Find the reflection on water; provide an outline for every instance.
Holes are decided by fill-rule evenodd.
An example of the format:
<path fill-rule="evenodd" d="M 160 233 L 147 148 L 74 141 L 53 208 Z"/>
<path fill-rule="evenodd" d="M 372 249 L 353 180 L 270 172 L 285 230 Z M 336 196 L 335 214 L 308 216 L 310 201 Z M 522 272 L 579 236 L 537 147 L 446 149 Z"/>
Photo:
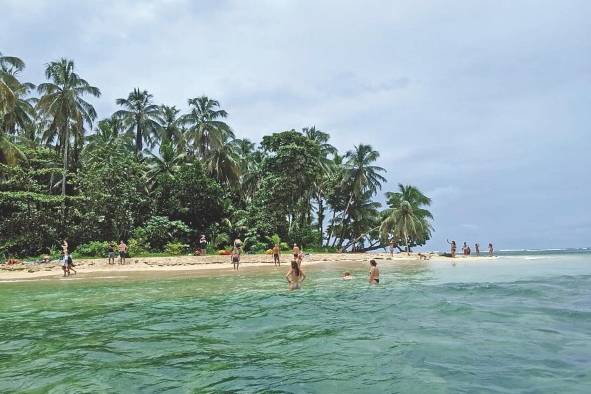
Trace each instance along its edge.
<path fill-rule="evenodd" d="M 380 260 L 381 286 L 368 286 L 366 263 L 308 268 L 303 290 L 289 293 L 281 270 L 223 275 L 215 278 L 151 279 L 129 280 L 114 278 L 86 281 L 67 281 L 0 284 L 0 391 L 75 392 L 260 392 L 486 392 L 584 392 L 591 379 L 591 261 L 585 255 L 544 261 L 507 258 L 476 265 L 459 261 L 455 267 L 447 263 L 396 265 Z M 339 278 L 343 270 L 350 270 L 356 279 L 346 282 Z"/>

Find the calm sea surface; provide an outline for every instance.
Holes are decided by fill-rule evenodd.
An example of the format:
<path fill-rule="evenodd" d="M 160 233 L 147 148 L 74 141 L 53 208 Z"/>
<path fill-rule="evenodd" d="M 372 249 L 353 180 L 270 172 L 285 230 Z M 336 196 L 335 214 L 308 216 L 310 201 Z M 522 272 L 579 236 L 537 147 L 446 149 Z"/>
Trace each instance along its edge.
<path fill-rule="evenodd" d="M 303 290 L 288 293 L 282 271 L 248 272 L 217 277 L 128 279 L 122 278 L 0 283 L 0 392 L 63 393 L 105 392 L 138 393 L 192 392 L 395 393 L 591 393 L 591 253 L 583 251 L 526 252 L 506 253 L 497 260 L 483 263 L 434 263 L 421 266 L 397 266 L 380 261 L 381 283 L 377 288 L 366 285 L 366 266 L 353 267 L 354 281 L 340 281 L 341 267 L 310 269 Z"/>

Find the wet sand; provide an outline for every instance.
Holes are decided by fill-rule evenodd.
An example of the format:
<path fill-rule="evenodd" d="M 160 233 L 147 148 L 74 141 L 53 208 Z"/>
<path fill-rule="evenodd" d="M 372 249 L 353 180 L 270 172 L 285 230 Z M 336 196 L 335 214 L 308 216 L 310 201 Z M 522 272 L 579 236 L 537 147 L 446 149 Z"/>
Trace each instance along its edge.
<path fill-rule="evenodd" d="M 182 276 L 211 276 L 233 274 L 233 268 L 229 256 L 210 255 L 212 256 L 185 256 L 129 258 L 124 265 L 118 264 L 118 258 L 114 265 L 109 265 L 106 258 L 94 259 L 75 260 L 77 275 L 72 274 L 68 279 L 97 278 L 131 278 L 162 277 L 170 278 Z M 488 257 L 467 257 L 461 256 L 454 259 L 446 257 L 434 255 L 428 260 L 420 260 L 418 255 L 413 252 L 410 256 L 405 253 L 396 254 L 392 256 L 387 253 L 323 253 L 306 255 L 302 267 L 306 269 L 312 267 L 333 266 L 337 264 L 344 269 L 355 268 L 368 263 L 369 259 L 376 259 L 379 264 L 423 264 L 431 262 L 438 262 L 455 263 L 492 260 Z M 9 265 L 4 264 L 0 265 L 0 281 L 63 279 L 63 273 L 61 263 L 57 261 L 46 263 L 28 263 Z M 240 271 L 256 272 L 277 269 L 288 270 L 291 254 L 282 254 L 281 267 L 275 267 L 271 255 L 257 255 L 245 255 L 241 257 Z"/>

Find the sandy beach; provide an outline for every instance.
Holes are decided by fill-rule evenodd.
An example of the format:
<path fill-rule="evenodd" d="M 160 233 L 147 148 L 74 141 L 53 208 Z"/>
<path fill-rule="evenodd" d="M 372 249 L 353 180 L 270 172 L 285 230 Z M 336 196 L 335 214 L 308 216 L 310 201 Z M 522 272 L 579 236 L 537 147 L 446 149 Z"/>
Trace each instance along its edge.
<path fill-rule="evenodd" d="M 94 277 L 108 274 L 140 277 L 150 273 L 200 275 L 218 275 L 224 273 L 232 273 L 232 266 L 229 256 L 209 255 L 211 256 L 181 256 L 128 258 L 126 264 L 109 265 L 106 258 L 75 260 L 77 275 L 72 274 L 70 278 Z M 428 260 L 420 260 L 416 252 L 409 255 L 402 253 L 391 256 L 387 253 L 369 253 L 365 254 L 345 253 L 340 254 L 334 253 L 319 254 L 306 255 L 302 267 L 308 267 L 339 264 L 345 269 L 360 264 L 365 264 L 371 259 L 377 259 L 379 264 L 422 264 L 432 262 L 443 262 L 454 263 L 490 260 L 490 257 L 469 257 L 459 256 L 454 259 L 446 257 L 434 255 Z M 0 282 L 5 281 L 62 278 L 63 274 L 60 261 L 52 261 L 48 263 L 27 263 L 7 265 L 0 265 Z M 241 259 L 240 270 L 261 270 L 274 268 L 272 257 L 268 255 L 256 254 L 258 255 L 243 255 Z M 281 268 L 287 269 L 290 255 L 283 253 Z"/>

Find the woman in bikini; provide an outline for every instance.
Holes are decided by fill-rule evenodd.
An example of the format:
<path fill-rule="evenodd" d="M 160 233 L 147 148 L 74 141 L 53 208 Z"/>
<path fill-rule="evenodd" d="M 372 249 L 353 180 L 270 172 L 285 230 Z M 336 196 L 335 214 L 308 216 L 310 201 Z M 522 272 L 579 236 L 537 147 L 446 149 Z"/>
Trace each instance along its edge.
<path fill-rule="evenodd" d="M 293 260 L 291 263 L 291 267 L 285 277 L 288 281 L 288 286 L 289 290 L 293 290 L 300 289 L 302 283 L 306 277 L 305 275 L 298 265 L 297 261 Z"/>
<path fill-rule="evenodd" d="M 373 285 L 378 284 L 379 284 L 379 270 L 377 267 L 377 263 L 374 259 L 370 260 L 369 283 Z"/>

